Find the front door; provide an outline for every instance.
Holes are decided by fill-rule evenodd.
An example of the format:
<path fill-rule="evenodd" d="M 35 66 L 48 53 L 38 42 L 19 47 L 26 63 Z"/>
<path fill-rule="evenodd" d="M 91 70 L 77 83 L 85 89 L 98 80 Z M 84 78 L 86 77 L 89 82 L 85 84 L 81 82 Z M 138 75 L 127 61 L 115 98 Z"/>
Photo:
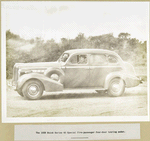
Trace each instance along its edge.
<path fill-rule="evenodd" d="M 70 58 L 65 66 L 64 73 L 65 71 L 65 78 L 64 87 L 67 88 L 81 88 L 88 87 L 89 83 L 89 75 L 90 71 L 89 69 L 88 58 L 87 60 L 88 56 L 85 54 L 81 54 L 79 55 L 74 55 L 70 57 L 72 58 Z"/>

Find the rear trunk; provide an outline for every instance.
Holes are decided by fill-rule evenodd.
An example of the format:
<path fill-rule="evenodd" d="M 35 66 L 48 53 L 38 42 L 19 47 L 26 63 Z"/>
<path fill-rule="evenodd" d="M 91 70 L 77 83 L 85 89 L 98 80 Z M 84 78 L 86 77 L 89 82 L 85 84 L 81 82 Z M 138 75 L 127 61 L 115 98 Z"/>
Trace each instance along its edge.
<path fill-rule="evenodd" d="M 124 65 L 126 66 L 124 66 L 126 73 L 131 75 L 136 76 L 136 73 L 133 66 L 129 63 L 128 62 L 124 62 Z"/>
<path fill-rule="evenodd" d="M 138 86 L 141 82 L 140 78 L 138 78 L 134 69 L 134 68 L 130 63 L 124 62 L 126 74 L 127 74 L 126 79 L 126 87 L 133 87 Z"/>

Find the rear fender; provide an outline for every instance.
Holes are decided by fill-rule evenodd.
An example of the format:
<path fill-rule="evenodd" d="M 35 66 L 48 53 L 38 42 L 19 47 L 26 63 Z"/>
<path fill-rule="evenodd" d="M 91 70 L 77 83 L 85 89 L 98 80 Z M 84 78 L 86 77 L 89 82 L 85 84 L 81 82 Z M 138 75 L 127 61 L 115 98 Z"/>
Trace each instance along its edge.
<path fill-rule="evenodd" d="M 33 73 L 29 73 L 31 74 L 25 74 L 20 77 L 17 83 L 17 89 L 23 88 L 22 87 L 25 83 L 26 82 L 29 80 L 33 79 L 37 79 L 38 80 L 42 83 L 44 87 L 46 92 L 57 91 L 62 91 L 63 89 L 63 85 L 60 83 L 47 77 L 43 74 Z"/>
<path fill-rule="evenodd" d="M 109 74 L 108 74 L 105 80 L 104 84 L 104 88 L 107 89 L 108 89 L 110 81 L 115 78 L 120 78 L 124 80 L 125 83 L 125 75 L 121 72 L 113 72 Z"/>
<path fill-rule="evenodd" d="M 140 83 L 140 79 L 135 76 L 136 75 L 131 75 L 126 73 L 120 72 L 113 72 L 108 75 L 107 76 L 105 80 L 104 87 L 106 89 L 108 89 L 110 81 L 114 78 L 122 78 L 120 79 L 124 80 L 125 85 L 127 88 L 132 87 L 138 86 Z"/>

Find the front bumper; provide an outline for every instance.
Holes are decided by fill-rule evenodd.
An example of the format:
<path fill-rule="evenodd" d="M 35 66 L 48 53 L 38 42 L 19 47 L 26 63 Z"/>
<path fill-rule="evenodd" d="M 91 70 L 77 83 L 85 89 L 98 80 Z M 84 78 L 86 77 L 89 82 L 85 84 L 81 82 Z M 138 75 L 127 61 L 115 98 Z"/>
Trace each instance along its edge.
<path fill-rule="evenodd" d="M 17 89 L 17 82 L 13 81 L 12 82 L 10 85 L 16 92 Z"/>

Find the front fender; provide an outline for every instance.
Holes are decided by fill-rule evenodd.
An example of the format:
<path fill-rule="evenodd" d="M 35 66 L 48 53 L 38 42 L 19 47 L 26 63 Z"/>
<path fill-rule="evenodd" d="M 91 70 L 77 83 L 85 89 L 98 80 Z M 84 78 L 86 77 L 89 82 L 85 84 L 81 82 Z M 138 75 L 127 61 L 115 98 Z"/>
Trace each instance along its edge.
<path fill-rule="evenodd" d="M 20 77 L 17 83 L 17 89 L 21 89 L 23 85 L 24 85 L 26 81 L 33 79 L 39 80 L 43 85 L 45 89 L 46 92 L 58 91 L 62 91 L 63 89 L 63 85 L 60 83 L 47 77 L 43 74 L 33 73 L 29 73 L 31 74 L 25 74 Z"/>

